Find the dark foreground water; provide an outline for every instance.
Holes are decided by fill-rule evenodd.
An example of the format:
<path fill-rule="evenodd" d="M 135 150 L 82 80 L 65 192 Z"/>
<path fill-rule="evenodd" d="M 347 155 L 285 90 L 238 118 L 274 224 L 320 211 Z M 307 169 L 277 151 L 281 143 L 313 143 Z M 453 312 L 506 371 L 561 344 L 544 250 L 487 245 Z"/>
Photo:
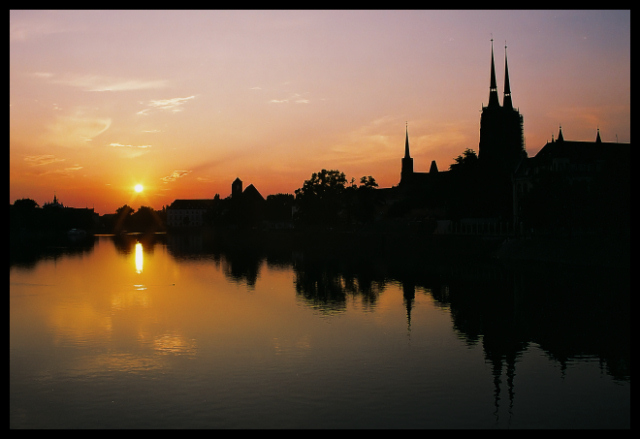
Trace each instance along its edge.
<path fill-rule="evenodd" d="M 492 262 L 438 259 L 437 255 L 384 253 L 384 246 L 331 248 L 320 251 L 315 246 L 265 245 L 253 241 L 225 242 L 200 235 L 100 236 L 83 245 L 51 247 L 39 252 L 13 252 L 10 270 L 10 428 L 630 428 L 630 343 L 628 270 L 578 269 L 555 266 L 506 267 Z"/>

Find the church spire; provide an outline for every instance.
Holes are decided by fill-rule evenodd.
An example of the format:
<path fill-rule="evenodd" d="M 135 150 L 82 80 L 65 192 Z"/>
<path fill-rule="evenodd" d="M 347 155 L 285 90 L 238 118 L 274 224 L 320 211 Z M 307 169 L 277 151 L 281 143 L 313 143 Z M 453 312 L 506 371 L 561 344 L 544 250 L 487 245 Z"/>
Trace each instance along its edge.
<path fill-rule="evenodd" d="M 601 143 L 601 139 L 599 131 L 599 127 L 597 130 L 597 132 L 596 143 Z"/>
<path fill-rule="evenodd" d="M 408 121 L 406 124 L 406 129 L 405 148 L 405 158 L 410 158 L 409 146 L 408 129 Z"/>
<path fill-rule="evenodd" d="M 506 51 L 507 47 L 505 43 L 505 73 L 504 90 L 504 94 L 503 107 L 511 109 L 513 108 L 510 89 L 509 76 L 508 74 L 507 55 Z"/>
<path fill-rule="evenodd" d="M 499 103 L 497 89 L 495 70 L 494 56 L 493 45 L 493 39 L 491 39 L 491 72 L 490 89 L 490 93 L 488 107 L 495 107 L 493 106 L 499 107 Z"/>
<path fill-rule="evenodd" d="M 413 178 L 413 160 L 410 156 L 409 146 L 408 129 L 408 121 L 406 125 L 405 144 L 405 154 L 402 160 L 401 180 L 399 184 L 408 184 Z"/>

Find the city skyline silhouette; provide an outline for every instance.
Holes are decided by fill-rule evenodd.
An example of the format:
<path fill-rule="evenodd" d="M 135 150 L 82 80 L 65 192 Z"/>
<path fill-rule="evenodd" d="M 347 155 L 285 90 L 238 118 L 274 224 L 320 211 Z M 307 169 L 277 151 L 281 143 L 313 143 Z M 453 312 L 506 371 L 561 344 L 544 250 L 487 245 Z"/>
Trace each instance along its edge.
<path fill-rule="evenodd" d="M 403 147 L 405 122 L 409 125 L 416 171 L 427 171 L 433 160 L 444 171 L 466 148 L 479 149 L 479 111 L 487 104 L 486 85 L 488 81 L 487 51 L 493 37 L 498 61 L 503 40 L 509 48 L 509 74 L 515 105 L 525 117 L 524 134 L 526 151 L 532 157 L 562 126 L 566 139 L 590 141 L 598 128 L 603 142 L 629 142 L 629 11 L 535 11 L 531 13 L 495 11 L 192 11 L 11 11 L 10 109 L 10 202 L 29 197 L 41 204 L 51 201 L 54 192 L 68 206 L 93 208 L 100 214 L 111 213 L 124 204 L 162 208 L 176 199 L 226 198 L 235 177 L 254 185 L 263 196 L 294 192 L 314 171 L 336 168 L 352 179 L 371 174 L 382 188 L 396 185 L 398 149 Z M 170 32 L 158 33 L 164 23 L 172 23 Z M 498 66 L 497 82 L 505 81 Z M 541 26 L 549 32 L 541 36 L 537 29 Z M 137 183 L 145 190 L 134 192 Z"/>
<path fill-rule="evenodd" d="M 630 11 L 360 10 L 10 10 L 10 261 L 10 428 L 385 429 L 628 429 L 630 425 L 630 257 L 631 249 Z"/>

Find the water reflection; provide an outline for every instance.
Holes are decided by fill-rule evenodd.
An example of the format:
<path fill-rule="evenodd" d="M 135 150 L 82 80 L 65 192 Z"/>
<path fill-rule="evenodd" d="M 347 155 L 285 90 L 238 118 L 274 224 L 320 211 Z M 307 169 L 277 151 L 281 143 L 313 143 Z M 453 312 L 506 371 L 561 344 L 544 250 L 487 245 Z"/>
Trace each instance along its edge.
<path fill-rule="evenodd" d="M 88 235 L 84 237 L 76 239 L 71 239 L 66 236 L 52 236 L 44 238 L 32 239 L 27 237 L 17 238 L 12 235 L 10 239 L 10 246 L 9 257 L 11 266 L 27 268 L 33 268 L 40 260 L 56 260 L 62 257 L 81 257 L 88 254 L 93 250 L 94 242 L 93 236 Z"/>
<path fill-rule="evenodd" d="M 621 382 L 630 382 L 629 273 L 625 270 L 587 270 L 558 266 L 509 266 L 486 260 L 445 260 L 437 255 L 371 251 L 371 243 L 310 242 L 289 236 L 223 236 L 204 234 L 99 236 L 93 244 L 61 255 L 91 254 L 92 265 L 82 265 L 87 272 L 76 278 L 60 277 L 70 259 L 60 258 L 57 264 L 23 264 L 12 261 L 10 265 L 25 276 L 12 276 L 19 298 L 12 285 L 12 301 L 37 295 L 32 284 L 22 289 L 30 274 L 48 291 L 41 309 L 32 312 L 53 328 L 51 338 L 56 348 L 83 347 L 59 361 L 67 362 L 68 375 L 77 378 L 114 374 L 132 374 L 159 379 L 152 372 L 164 373 L 176 362 L 200 359 L 205 369 L 232 370 L 231 377 L 244 377 L 248 367 L 278 370 L 269 360 L 271 354 L 298 367 L 306 357 L 326 362 L 335 346 L 320 339 L 295 313 L 283 314 L 281 293 L 293 298 L 298 308 L 311 310 L 327 322 L 370 322 L 367 317 L 385 316 L 384 325 L 406 328 L 407 334 L 424 335 L 424 327 L 433 324 L 424 313 L 425 303 L 433 304 L 457 335 L 460 345 L 478 349 L 480 368 L 486 378 L 497 423 L 502 413 L 512 414 L 522 383 L 515 380 L 524 356 L 540 348 L 564 376 L 571 376 L 571 365 L 591 359 L 599 363 L 601 373 Z M 32 333 L 33 316 L 12 305 L 12 337 L 15 341 Z M 348 345 L 357 349 L 371 342 L 368 331 L 353 323 L 343 337 L 356 337 L 360 331 L 364 342 Z M 404 358 L 395 346 L 375 355 Z M 40 363 L 12 357 L 12 367 Z M 429 353 L 433 347 L 424 344 L 411 352 L 414 356 L 421 349 Z M 323 356 L 321 343 L 329 344 Z M 425 341 L 414 336 L 416 346 Z M 33 352 L 47 352 L 47 345 Z M 443 357 L 443 365 L 455 360 Z M 391 309 L 389 302 L 403 306 Z"/>
<path fill-rule="evenodd" d="M 164 333 L 154 339 L 153 345 L 155 350 L 160 353 L 166 355 L 195 356 L 197 353 L 197 346 L 195 340 L 189 339 L 175 332 L 173 333 Z"/>
<path fill-rule="evenodd" d="M 301 302 L 323 314 L 330 315 L 345 312 L 348 301 L 357 300 L 361 309 L 374 313 L 381 294 L 392 284 L 401 284 L 407 326 L 411 328 L 411 319 L 417 288 L 429 293 L 440 307 L 449 310 L 454 328 L 470 347 L 482 342 L 487 362 L 492 366 L 497 383 L 504 367 L 507 371 L 507 382 L 512 381 L 512 369 L 531 342 L 541 346 L 553 360 L 558 362 L 564 372 L 572 359 L 593 356 L 600 359 L 606 372 L 618 379 L 630 379 L 629 273 L 625 270 L 588 270 L 549 265 L 541 266 L 509 267 L 489 261 L 477 261 L 472 264 L 421 257 L 400 257 L 396 254 L 369 252 L 367 243 L 362 243 L 362 249 L 352 245 L 347 252 L 336 243 L 309 246 L 286 235 L 271 238 L 263 236 L 221 236 L 204 233 L 177 235 L 123 235 L 110 237 L 119 253 L 123 255 L 134 253 L 135 273 L 143 275 L 145 253 L 153 254 L 155 247 L 159 245 L 178 261 L 210 261 L 231 282 L 242 284 L 252 290 L 261 279 L 261 269 L 278 270 L 292 268 L 295 292 Z M 113 305 L 120 308 L 125 303 L 140 303 L 145 300 L 142 296 L 123 291 L 113 296 Z M 92 246 L 70 246 L 59 250 L 59 254 L 81 254 L 92 251 Z M 134 282 L 135 290 L 143 290 L 148 287 L 142 282 Z M 12 265 L 24 266 L 23 261 L 12 258 Z M 44 251 L 39 257 L 46 258 L 51 254 Z"/>
<path fill-rule="evenodd" d="M 142 244 L 138 242 L 138 243 L 135 244 L 135 262 L 136 272 L 138 273 L 142 273 L 143 269 L 143 251 Z"/>
<path fill-rule="evenodd" d="M 351 246 L 347 252 L 336 243 L 311 248 L 299 242 L 261 237 L 231 238 L 200 234 L 168 236 L 168 251 L 179 260 L 203 258 L 218 261 L 229 281 L 244 282 L 251 287 L 260 281 L 260 270 L 263 263 L 268 267 L 291 266 L 294 272 L 295 291 L 302 302 L 328 316 L 344 312 L 349 301 L 357 298 L 362 309 L 374 312 L 381 293 L 392 283 L 401 284 L 409 329 L 417 288 L 430 294 L 439 306 L 450 311 L 454 328 L 470 347 L 482 342 L 487 363 L 491 365 L 496 385 L 500 383 L 505 369 L 507 386 L 513 385 L 514 366 L 531 343 L 541 346 L 553 360 L 559 362 L 564 372 L 572 359 L 592 356 L 601 360 L 606 371 L 617 379 L 626 380 L 630 378 L 629 273 L 624 269 L 594 269 L 541 264 L 508 267 L 493 261 L 445 261 L 436 257 L 377 253 L 368 251 L 367 242 L 360 250 Z"/>

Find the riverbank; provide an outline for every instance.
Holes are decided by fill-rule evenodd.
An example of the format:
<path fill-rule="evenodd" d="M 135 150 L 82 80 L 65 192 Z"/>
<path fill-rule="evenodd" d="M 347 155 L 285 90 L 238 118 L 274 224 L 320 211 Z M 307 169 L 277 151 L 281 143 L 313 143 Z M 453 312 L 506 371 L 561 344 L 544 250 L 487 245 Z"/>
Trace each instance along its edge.
<path fill-rule="evenodd" d="M 378 255 L 391 257 L 406 256 L 422 259 L 443 260 L 485 259 L 511 263 L 531 262 L 556 263 L 586 266 L 607 266 L 627 269 L 630 263 L 630 232 L 600 235 L 512 237 L 465 235 L 435 235 L 418 231 L 329 230 L 325 229 L 244 230 L 228 228 L 201 228 L 203 229 L 168 233 L 201 235 L 226 247 L 279 249 L 312 251 L 320 255 L 351 255 L 355 257 Z"/>
<path fill-rule="evenodd" d="M 630 268 L 630 248 L 631 239 L 629 234 L 616 235 L 563 237 L 547 237 L 517 238 L 505 240 L 495 252 L 495 259 L 510 262 L 543 262 L 587 266 L 599 266 L 617 268 Z"/>

